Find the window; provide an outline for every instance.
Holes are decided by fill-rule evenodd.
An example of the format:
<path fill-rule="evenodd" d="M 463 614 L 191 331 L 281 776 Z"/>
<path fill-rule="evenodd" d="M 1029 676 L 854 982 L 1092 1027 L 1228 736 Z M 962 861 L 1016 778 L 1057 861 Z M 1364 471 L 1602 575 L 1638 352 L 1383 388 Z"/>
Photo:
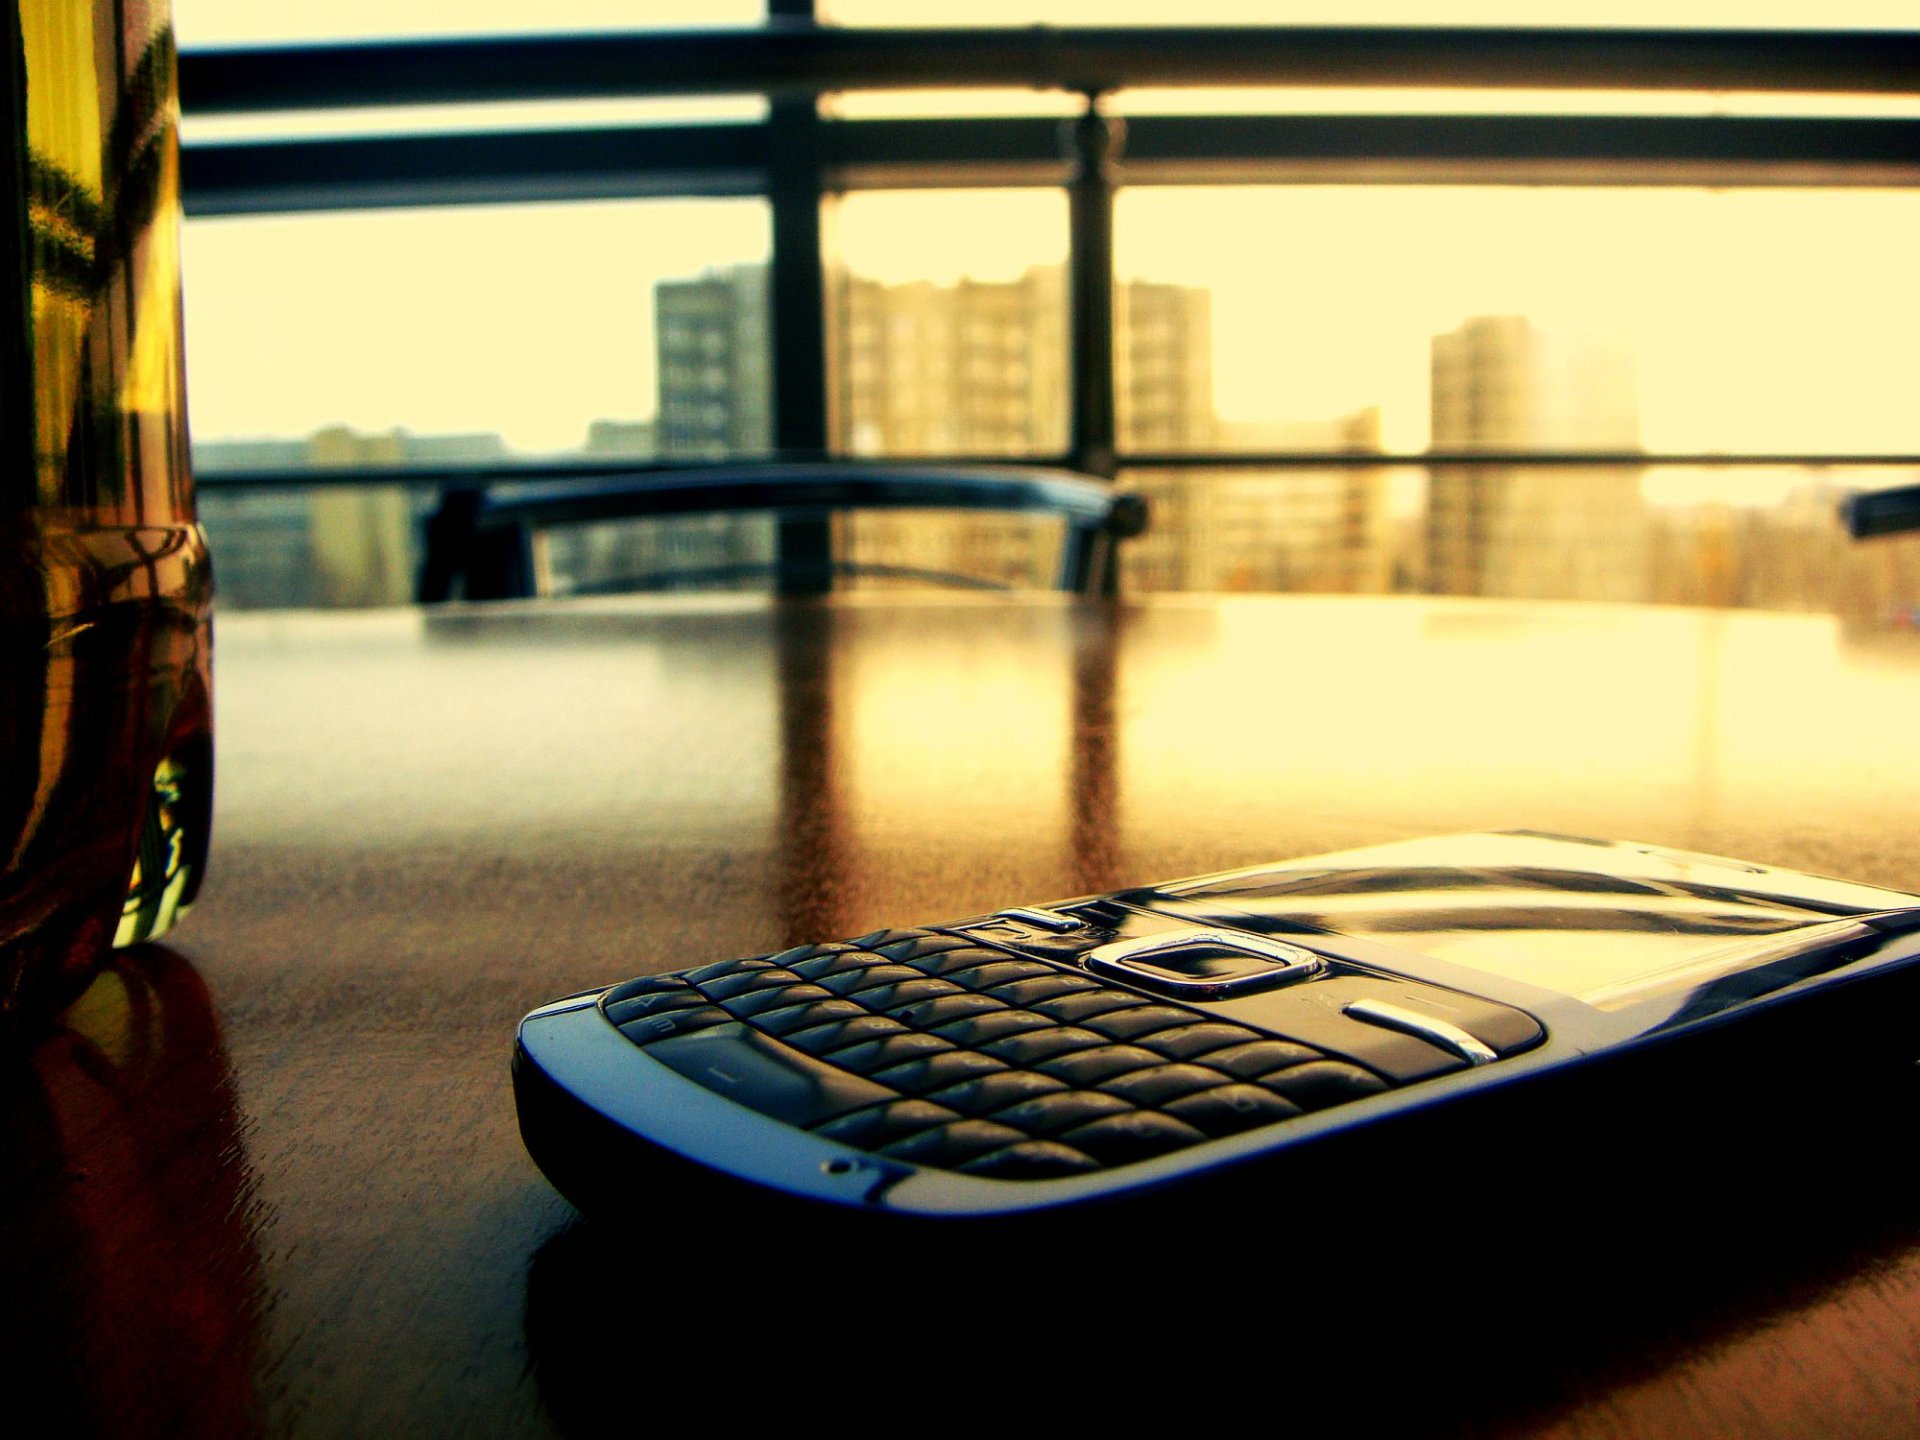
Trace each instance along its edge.
<path fill-rule="evenodd" d="M 196 220 L 185 228 L 191 418 L 204 517 L 222 560 L 223 604 L 396 603 L 411 597 L 420 516 L 435 498 L 431 487 L 230 494 L 219 487 L 223 472 L 495 466 L 520 457 L 719 456 L 764 452 L 770 442 L 764 342 L 764 266 L 770 243 L 765 205 L 754 201 L 636 201 Z M 675 365 L 688 342 L 713 364 Z"/>

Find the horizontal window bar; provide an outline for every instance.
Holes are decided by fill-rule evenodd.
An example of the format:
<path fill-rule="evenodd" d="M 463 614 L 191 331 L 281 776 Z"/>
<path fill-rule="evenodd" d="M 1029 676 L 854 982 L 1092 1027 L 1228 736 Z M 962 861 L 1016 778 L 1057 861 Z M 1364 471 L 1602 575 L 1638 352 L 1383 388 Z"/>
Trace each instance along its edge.
<path fill-rule="evenodd" d="M 1434 181 L 1693 184 L 1898 184 L 1920 180 L 1920 119 L 1447 116 L 1143 116 L 1130 120 L 1118 178 L 1127 184 L 1273 181 Z M 762 192 L 768 140 L 764 124 L 728 124 L 186 144 L 182 162 L 186 206 L 190 214 L 209 215 L 412 205 L 671 195 L 726 196 Z M 1057 121 L 1036 116 L 957 119 L 830 121 L 821 128 L 830 188 L 1061 185 L 1070 176 Z"/>
<path fill-rule="evenodd" d="M 1500 468 L 1650 467 L 1746 468 L 1891 467 L 1920 466 L 1920 454 L 1663 454 L 1636 452 L 1511 451 L 1373 453 L 1332 451 L 1264 453 L 1122 454 L 1117 464 L 1124 469 L 1184 470 L 1361 469 L 1465 467 Z M 196 472 L 196 485 L 202 489 L 347 488 L 374 485 L 445 486 L 603 478 L 708 469 L 737 469 L 745 463 L 778 463 L 777 455 L 761 460 L 739 459 L 713 462 L 606 460 L 506 461 L 487 464 L 331 466 L 221 469 Z M 1064 467 L 1064 455 L 1002 456 L 849 457 L 832 461 L 835 465 L 883 470 L 901 467 Z"/>
<path fill-rule="evenodd" d="M 854 29 L 777 21 L 756 29 L 460 39 L 185 51 L 180 58 L 181 95 L 190 114 L 633 95 L 722 93 L 813 94 L 836 90 L 976 86 L 1105 91 L 1122 87 L 1208 85 L 1406 85 L 1909 93 L 1920 80 L 1920 34 L 1883 31 L 1822 31 L 1328 27 L 956 28 Z"/>
<path fill-rule="evenodd" d="M 200 144 L 182 146 L 182 199 L 188 215 L 200 216 L 435 205 L 671 196 L 741 196 L 764 190 L 765 131 L 757 123 L 559 131 Z"/>
<path fill-rule="evenodd" d="M 1332 179 L 1346 166 L 1349 178 L 1379 180 L 1381 167 L 1399 165 L 1405 178 L 1431 182 L 1444 170 L 1486 184 L 1514 178 L 1501 167 L 1528 167 L 1533 181 L 1555 176 L 1577 183 L 1702 183 L 1705 175 L 1724 176 L 1722 183 L 1911 183 L 1920 176 L 1920 120 L 1788 117 L 1375 115 L 1369 116 L 1263 116 L 1145 116 L 1127 123 L 1127 143 L 1118 165 L 1123 183 L 1249 182 L 1278 177 Z"/>
<path fill-rule="evenodd" d="M 605 459 L 512 460 L 488 463 L 471 463 L 340 466 L 237 467 L 195 471 L 195 485 L 202 490 L 345 488 L 370 485 L 444 486 L 506 484 L 575 480 L 586 481 L 651 474 L 678 474 L 696 471 L 735 471 L 746 465 L 777 464 L 779 455 L 737 457 L 714 461 Z M 920 457 L 835 457 L 833 466 L 882 471 L 911 468 L 1067 468 L 1065 455 L 997 455 Z M 793 462 L 819 466 L 818 457 L 807 457 Z"/>
<path fill-rule="evenodd" d="M 1376 452 L 1343 450 L 1322 452 L 1298 451 L 1255 453 L 1194 452 L 1122 453 L 1116 462 L 1122 467 L 1142 469 L 1303 469 L 1415 467 L 1551 468 L 1688 466 L 1701 468 L 1893 466 L 1920 465 L 1920 455 L 1877 453 L 1662 453 L 1637 451 L 1489 450 L 1415 452 Z"/>

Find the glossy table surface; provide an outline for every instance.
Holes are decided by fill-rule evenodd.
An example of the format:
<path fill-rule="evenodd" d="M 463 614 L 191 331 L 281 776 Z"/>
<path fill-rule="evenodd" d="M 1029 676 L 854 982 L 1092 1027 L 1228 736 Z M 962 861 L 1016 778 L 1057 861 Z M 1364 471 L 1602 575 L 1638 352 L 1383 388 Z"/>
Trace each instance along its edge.
<path fill-rule="evenodd" d="M 1402 1433 L 1880 1435 L 1920 1431 L 1920 1190 L 1901 1183 L 1920 1100 L 1897 1087 L 1861 1099 L 1887 1141 L 1834 1168 L 1831 1205 L 1771 1218 L 1781 1242 L 1733 1259 L 1713 1253 L 1724 1196 L 1642 1187 L 1654 1222 L 1710 1264 L 1659 1264 L 1619 1285 L 1592 1273 L 1594 1214 L 1554 1220 L 1568 1198 L 1529 1190 L 1523 1173 L 1438 1177 L 1528 1221 L 1509 1254 L 1456 1255 L 1437 1237 L 1425 1264 L 1368 1269 L 1369 1240 L 1268 1196 L 1199 1233 L 1103 1238 L 1086 1252 L 987 1258 L 888 1241 L 817 1240 L 777 1208 L 717 1222 L 668 1195 L 583 1223 L 524 1156 L 505 1064 L 516 1018 L 545 999 L 646 971 L 1375 841 L 1456 830 L 1527 827 L 1713 851 L 1906 889 L 1920 888 L 1920 633 L 1848 630 L 1823 617 L 1408 599 L 1170 599 L 1088 609 L 1053 597 L 804 601 L 644 601 L 393 613 L 223 616 L 216 655 L 219 782 L 214 864 L 200 904 L 168 945 L 125 955 L 6 1084 L 10 1390 L 63 1406 L 65 1434 L 550 1435 L 716 1407 L 863 1425 L 862 1386 L 877 1372 L 926 1371 L 925 1403 L 979 1425 L 1008 1409 L 1191 1406 L 1257 1390 L 1275 1419 L 1298 1402 L 1367 1412 L 1391 1394 Z M 1288 1292 L 1286 1255 L 1301 1244 L 1353 1249 L 1356 1283 L 1385 1289 L 1362 1334 L 1342 1297 Z M 1811 1141 L 1783 1135 L 1778 1164 L 1831 1164 Z M 1145 1308 L 1136 1276 L 1186 1277 Z"/>

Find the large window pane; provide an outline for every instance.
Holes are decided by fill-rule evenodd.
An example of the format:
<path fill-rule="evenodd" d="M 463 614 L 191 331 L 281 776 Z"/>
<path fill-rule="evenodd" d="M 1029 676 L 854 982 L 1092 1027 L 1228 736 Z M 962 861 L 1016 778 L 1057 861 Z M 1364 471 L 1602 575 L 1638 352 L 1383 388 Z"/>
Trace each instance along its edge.
<path fill-rule="evenodd" d="M 218 487 L 221 472 L 493 464 L 535 456 L 712 458 L 763 453 L 771 442 L 764 272 L 770 244 L 767 211 L 759 200 L 474 207 L 192 221 L 184 234 L 190 398 L 196 469 L 208 480 L 203 511 L 226 575 L 249 577 L 228 587 L 228 604 L 392 603 L 409 597 L 420 510 L 431 491 L 360 494 L 344 490 L 236 497 Z M 576 585 L 598 583 L 596 553 L 613 562 L 619 546 L 562 554 Z M 267 554 L 280 557 L 285 578 L 276 587 L 263 568 Z"/>
<path fill-rule="evenodd" d="M 835 220 L 838 264 L 834 298 L 834 440 L 839 452 L 856 456 L 1052 457 L 1065 449 L 1067 431 L 1066 206 L 1059 191 L 863 192 L 841 200 Z M 854 586 L 940 583 L 940 576 L 996 585 L 1045 585 L 1052 581 L 1062 536 L 1060 523 L 1021 516 L 868 513 L 842 516 L 835 523 L 837 553 L 851 566 Z"/>
<path fill-rule="evenodd" d="M 862 456 L 1053 454 L 1065 449 L 1067 416 L 1065 264 L 1068 222 L 1063 194 L 1049 190 L 856 193 L 839 202 L 833 230 L 837 259 L 834 307 L 835 446 L 841 453 Z"/>
<path fill-rule="evenodd" d="M 1215 445 L 1253 450 L 1351 448 L 1356 418 L 1376 409 L 1383 448 L 1636 449 L 1670 452 L 1911 453 L 1920 449 L 1920 355 L 1910 340 L 1920 329 L 1920 193 L 1870 190 L 1738 190 L 1307 186 L 1229 189 L 1139 188 L 1118 200 L 1118 264 L 1124 284 L 1140 278 L 1210 297 Z M 1138 342 L 1122 332 L 1121 362 Z"/>

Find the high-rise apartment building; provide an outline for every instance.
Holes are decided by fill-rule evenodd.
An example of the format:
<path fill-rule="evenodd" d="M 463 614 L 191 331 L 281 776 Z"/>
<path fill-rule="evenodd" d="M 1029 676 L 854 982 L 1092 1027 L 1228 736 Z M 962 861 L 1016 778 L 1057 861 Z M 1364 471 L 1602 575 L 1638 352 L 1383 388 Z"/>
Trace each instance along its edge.
<path fill-rule="evenodd" d="M 1638 466 L 1436 467 L 1430 481 L 1427 532 L 1427 586 L 1436 593 L 1545 598 L 1640 600 L 1648 595 L 1649 528 Z M 1639 448 L 1637 391 L 1632 357 L 1620 348 L 1588 337 L 1545 331 L 1521 316 L 1481 316 L 1431 341 L 1432 448 L 1440 451 L 1552 449 L 1629 452 Z"/>
<path fill-rule="evenodd" d="M 1212 361 L 1212 294 L 1205 289 L 1133 279 L 1115 287 L 1116 349 L 1115 361 L 1116 419 L 1121 448 L 1139 451 L 1175 451 L 1211 448 L 1215 438 Z"/>
<path fill-rule="evenodd" d="M 1381 592 L 1395 588 L 1396 568 L 1385 471 L 1367 465 L 1324 469 L 1145 471 L 1130 477 L 1129 484 L 1148 497 L 1155 519 L 1148 533 L 1130 545 L 1124 559 L 1129 587 L 1146 590 Z M 1324 421 L 1258 423 L 1214 422 L 1214 436 L 1222 448 L 1244 451 L 1369 453 L 1381 450 L 1381 415 L 1376 406 Z"/>
<path fill-rule="evenodd" d="M 768 452 L 772 445 L 771 367 L 767 321 L 766 269 L 759 264 L 712 270 L 696 278 L 659 282 L 654 293 L 658 388 L 657 439 L 661 455 L 676 458 L 722 458 Z"/>
<path fill-rule="evenodd" d="M 856 276 L 844 281 L 837 318 L 841 340 L 835 430 L 838 447 L 853 455 L 1047 456 L 1067 449 L 1068 435 L 1067 299 L 1064 272 L 1058 267 L 1036 267 L 1015 280 L 888 285 Z M 1118 417 L 1123 447 L 1182 449 L 1210 444 L 1212 419 L 1210 295 L 1202 290 L 1133 280 L 1116 287 Z M 1015 584 L 1047 584 L 1058 549 L 1058 525 L 1021 517 L 966 515 L 939 519 L 860 514 L 842 522 L 842 543 L 854 563 L 964 574 Z"/>
<path fill-rule="evenodd" d="M 837 392 L 833 418 L 836 449 L 855 456 L 916 455 L 1019 456 L 1064 451 L 1067 441 L 1066 308 L 1063 274 L 1049 266 L 1005 282 L 964 279 L 949 287 L 925 281 L 891 285 L 852 275 L 840 284 Z"/>

